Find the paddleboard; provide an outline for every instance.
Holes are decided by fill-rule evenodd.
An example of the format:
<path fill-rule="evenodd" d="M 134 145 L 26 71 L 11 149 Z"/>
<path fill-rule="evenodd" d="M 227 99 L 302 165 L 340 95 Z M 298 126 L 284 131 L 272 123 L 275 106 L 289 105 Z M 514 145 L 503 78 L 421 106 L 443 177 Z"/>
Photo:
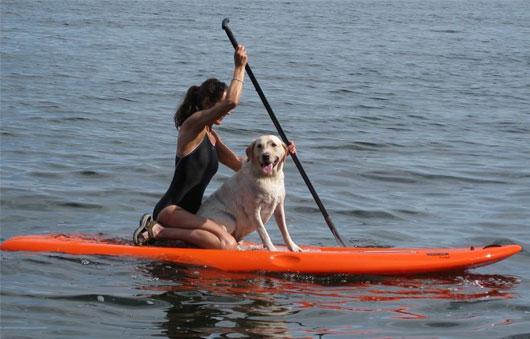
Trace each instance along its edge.
<path fill-rule="evenodd" d="M 279 251 L 272 252 L 262 248 L 259 244 L 246 243 L 244 250 L 223 250 L 146 246 L 134 246 L 131 242 L 118 239 L 111 239 L 100 234 L 46 234 L 18 236 L 7 240 L 0 247 L 1 251 L 58 252 L 79 255 L 101 255 L 134 257 L 152 260 L 172 262 L 197 266 L 204 266 L 227 271 L 240 272 L 264 271 L 269 272 L 292 272 L 314 274 L 400 275 L 465 270 L 495 263 L 521 251 L 521 245 L 493 245 L 484 247 L 478 246 L 463 248 L 432 248 L 428 249 L 400 248 L 354 248 L 301 246 L 303 252 L 297 253 L 288 251 L 285 247 L 279 246 Z"/>

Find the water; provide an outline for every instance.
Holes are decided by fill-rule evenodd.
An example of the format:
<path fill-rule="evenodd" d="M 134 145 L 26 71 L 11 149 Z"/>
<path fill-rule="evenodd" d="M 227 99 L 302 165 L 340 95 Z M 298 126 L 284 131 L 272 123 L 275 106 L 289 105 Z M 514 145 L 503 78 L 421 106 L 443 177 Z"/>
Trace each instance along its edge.
<path fill-rule="evenodd" d="M 227 16 L 236 38 L 247 47 L 250 64 L 287 135 L 297 143 L 299 157 L 344 240 L 352 246 L 415 247 L 445 247 L 513 243 L 530 246 L 530 4 L 526 1 L 286 1 L 257 2 L 231 1 L 46 1 L 2 0 L 1 5 L 1 240 L 21 234 L 72 232 L 100 232 L 128 240 L 142 213 L 151 211 L 171 179 L 176 137 L 171 117 L 187 87 L 214 76 L 229 82 L 232 70 L 232 48 L 220 25 Z M 530 335 L 530 292 L 529 255 L 528 251 L 491 266 L 455 274 L 403 277 L 314 276 L 228 273 L 203 268 L 122 258 L 1 252 L 1 334 L 2 338 L 112 337 L 263 337 L 520 338 Z M 335 245 L 334 239 L 292 162 L 287 165 L 287 219 L 293 239 L 300 244 Z M 241 156 L 252 138 L 275 130 L 248 78 L 240 105 L 218 130 L 225 142 Z M 231 173 L 222 168 L 207 191 L 211 194 Z M 267 226 L 274 241 L 282 239 L 273 221 Z"/>

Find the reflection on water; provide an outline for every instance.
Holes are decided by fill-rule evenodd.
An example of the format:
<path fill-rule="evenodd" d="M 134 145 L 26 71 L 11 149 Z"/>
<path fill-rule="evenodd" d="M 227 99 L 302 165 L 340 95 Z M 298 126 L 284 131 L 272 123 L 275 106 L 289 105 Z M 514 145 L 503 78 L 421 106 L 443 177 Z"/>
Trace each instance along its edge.
<path fill-rule="evenodd" d="M 205 268 L 193 268 L 171 263 L 150 263 L 139 268 L 157 284 L 140 287 L 143 295 L 165 302 L 169 305 L 165 321 L 161 325 L 168 337 L 214 333 L 240 333 L 273 337 L 298 336 L 318 334 L 362 335 L 384 333 L 379 330 L 375 331 L 363 329 L 357 320 L 359 314 L 383 314 L 387 319 L 408 320 L 429 320 L 428 315 L 417 308 L 428 300 L 447 300 L 456 309 L 460 303 L 478 303 L 491 300 L 510 299 L 514 296 L 514 289 L 519 283 L 518 279 L 501 275 L 476 274 L 465 272 L 450 274 L 395 277 L 333 275 L 320 276 L 293 274 L 270 274 L 234 273 Z M 334 316 L 351 318 L 349 326 L 332 327 Z M 321 319 L 326 326 L 306 326 L 315 317 Z"/>

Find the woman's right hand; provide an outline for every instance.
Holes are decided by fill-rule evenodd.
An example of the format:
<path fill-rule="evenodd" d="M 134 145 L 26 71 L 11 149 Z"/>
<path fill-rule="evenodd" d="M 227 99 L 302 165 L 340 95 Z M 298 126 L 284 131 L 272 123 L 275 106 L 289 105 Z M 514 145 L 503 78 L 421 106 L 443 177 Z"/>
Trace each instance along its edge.
<path fill-rule="evenodd" d="M 242 45 L 238 45 L 235 51 L 234 56 L 235 66 L 238 67 L 245 67 L 247 63 L 247 54 L 244 46 Z"/>

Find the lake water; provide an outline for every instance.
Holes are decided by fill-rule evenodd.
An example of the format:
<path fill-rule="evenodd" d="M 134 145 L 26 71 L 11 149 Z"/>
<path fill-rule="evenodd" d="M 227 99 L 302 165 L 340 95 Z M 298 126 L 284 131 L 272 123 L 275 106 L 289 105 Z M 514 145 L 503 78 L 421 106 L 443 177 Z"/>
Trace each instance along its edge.
<path fill-rule="evenodd" d="M 202 1 L 73 1 L 1 0 L 1 240 L 28 233 L 97 232 L 129 240 L 141 214 L 151 211 L 172 178 L 177 133 L 171 117 L 187 88 L 212 76 L 230 82 L 233 66 L 233 50 L 220 23 L 226 16 L 237 39 L 246 46 L 251 66 L 288 137 L 296 141 L 300 159 L 343 239 L 351 246 L 404 247 L 458 247 L 518 243 L 527 249 L 507 260 L 484 268 L 452 274 L 402 277 L 316 276 L 226 273 L 204 268 L 123 258 L 1 252 L 1 338 L 219 337 L 430 338 L 527 338 L 530 334 L 530 65 L 530 1 L 452 1 Z M 287 219 L 293 239 L 300 244 L 335 246 L 336 242 L 291 160 L 286 167 Z M 276 132 L 248 77 L 240 106 L 217 128 L 224 141 L 240 156 L 253 138 Z M 208 195 L 231 174 L 223 167 L 208 188 Z M 274 241 L 282 242 L 274 221 L 267 226 Z"/>

